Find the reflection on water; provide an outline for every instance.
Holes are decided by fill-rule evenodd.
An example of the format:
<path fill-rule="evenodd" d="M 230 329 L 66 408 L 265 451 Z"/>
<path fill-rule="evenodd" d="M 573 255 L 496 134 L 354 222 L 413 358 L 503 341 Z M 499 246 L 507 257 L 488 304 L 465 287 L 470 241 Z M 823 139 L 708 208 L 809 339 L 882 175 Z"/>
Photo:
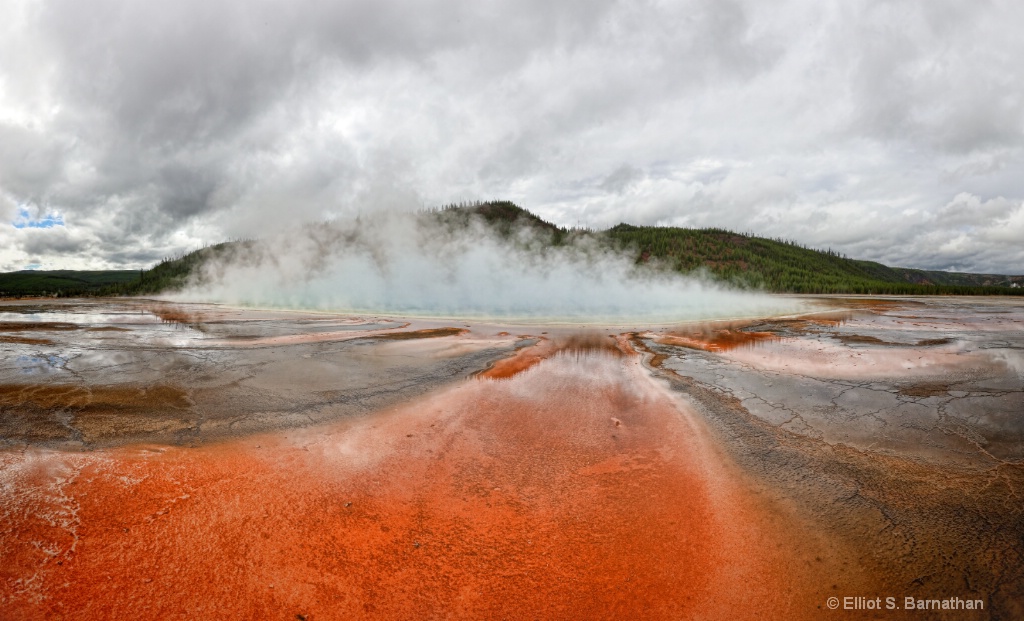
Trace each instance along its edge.
<path fill-rule="evenodd" d="M 397 329 L 407 324 L 395 320 L 268 311 L 244 311 L 205 305 L 183 305 L 143 301 L 125 301 L 102 304 L 56 304 L 49 308 L 36 304 L 30 306 L 11 304 L 0 307 L 0 343 L 30 345 L 53 344 L 54 332 L 68 332 L 66 340 L 131 347 L 148 346 L 168 347 L 219 346 L 224 339 L 243 341 L 286 336 Z"/>
<path fill-rule="evenodd" d="M 682 333 L 674 332 L 658 338 L 657 342 L 661 344 L 678 346 L 687 348 L 713 352 L 729 351 L 736 349 L 752 349 L 782 338 L 772 332 L 757 332 L 724 328 L 720 329 L 708 329 L 690 330 Z"/>
<path fill-rule="evenodd" d="M 13 312 L 9 310 L 0 313 L 0 322 L 68 323 L 79 324 L 148 324 L 159 323 L 159 319 L 150 313 L 136 311 L 132 312 L 97 312 L 89 308 L 84 308 L 77 312 L 62 310 L 34 310 L 27 312 Z"/>
<path fill-rule="evenodd" d="M 53 354 L 47 355 L 22 355 L 16 356 L 13 360 L 14 364 L 20 371 L 24 375 L 54 374 L 65 369 L 68 360 L 61 356 Z"/>
<path fill-rule="evenodd" d="M 677 327 L 662 333 L 656 338 L 657 343 L 711 352 L 726 352 L 734 350 L 748 350 L 769 347 L 779 342 L 835 330 L 852 319 L 855 313 L 848 311 L 832 311 L 799 318 L 779 318 L 755 321 L 723 321 L 696 323 Z"/>

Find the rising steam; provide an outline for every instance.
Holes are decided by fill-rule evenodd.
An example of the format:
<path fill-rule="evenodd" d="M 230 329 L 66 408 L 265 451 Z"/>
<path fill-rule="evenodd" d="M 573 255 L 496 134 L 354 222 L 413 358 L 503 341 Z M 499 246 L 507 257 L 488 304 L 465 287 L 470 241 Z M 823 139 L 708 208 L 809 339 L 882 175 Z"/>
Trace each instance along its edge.
<path fill-rule="evenodd" d="M 590 235 L 578 235 L 561 245 L 552 245 L 549 233 L 524 226 L 503 234 L 480 220 L 469 218 L 455 223 L 432 214 L 381 213 L 348 221 L 308 226 L 264 240 L 236 246 L 232 251 L 207 263 L 175 300 L 225 303 L 236 305 L 385 314 L 584 322 L 673 321 L 770 315 L 798 312 L 800 303 L 790 299 L 727 288 L 706 279 L 635 266 L 632 259 Z"/>

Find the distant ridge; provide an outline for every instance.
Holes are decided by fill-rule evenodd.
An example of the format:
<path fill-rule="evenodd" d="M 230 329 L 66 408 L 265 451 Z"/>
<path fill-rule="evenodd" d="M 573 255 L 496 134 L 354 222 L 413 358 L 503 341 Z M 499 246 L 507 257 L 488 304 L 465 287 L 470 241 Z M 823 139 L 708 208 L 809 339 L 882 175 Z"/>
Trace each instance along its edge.
<path fill-rule="evenodd" d="M 876 262 L 851 259 L 830 250 L 816 250 L 785 240 L 764 238 L 715 228 L 698 229 L 620 224 L 602 232 L 559 227 L 506 200 L 451 205 L 422 212 L 421 217 L 435 218 L 451 226 L 463 226 L 478 218 L 504 236 L 524 227 L 543 234 L 550 245 L 561 245 L 586 236 L 632 256 L 637 264 L 656 270 L 669 270 L 685 273 L 697 271 L 737 286 L 781 293 L 940 295 L 1024 295 L 1024 275 L 1014 276 L 933 271 L 885 266 Z M 252 241 L 224 242 L 163 261 L 147 271 L 103 271 L 15 272 L 0 275 L 0 296 L 56 295 L 61 296 L 100 295 L 151 295 L 183 286 L 192 272 L 208 260 Z"/>
<path fill-rule="evenodd" d="M 702 268 L 719 279 L 776 292 L 805 293 L 894 294 L 973 294 L 992 295 L 1024 293 L 1024 276 L 1010 276 L 932 271 L 889 267 L 877 262 L 851 259 L 830 250 L 823 251 L 804 247 L 793 242 L 745 235 L 717 228 L 695 229 L 668 227 L 642 227 L 620 224 L 602 233 L 624 248 L 637 252 L 638 262 L 661 262 L 680 272 L 688 272 Z"/>
<path fill-rule="evenodd" d="M 0 297 L 26 297 L 46 295 L 81 296 L 94 295 L 112 286 L 129 284 L 140 279 L 140 270 L 95 270 L 91 271 L 77 270 L 24 270 L 0 274 Z"/>
<path fill-rule="evenodd" d="M 1024 275 L 1012 276 L 948 272 L 889 267 L 877 262 L 850 259 L 828 250 L 822 251 L 801 246 L 793 242 L 763 238 L 714 228 L 695 229 L 672 227 L 636 226 L 623 223 L 604 231 L 595 232 L 559 227 L 508 201 L 493 201 L 450 206 L 434 211 L 441 214 L 457 214 L 461 218 L 478 215 L 504 233 L 521 224 L 552 234 L 552 243 L 563 243 L 575 236 L 588 235 L 604 239 L 623 251 L 633 253 L 637 262 L 685 273 L 702 269 L 716 278 L 741 286 L 759 288 L 774 292 L 801 293 L 1006 295 L 1024 294 Z"/>

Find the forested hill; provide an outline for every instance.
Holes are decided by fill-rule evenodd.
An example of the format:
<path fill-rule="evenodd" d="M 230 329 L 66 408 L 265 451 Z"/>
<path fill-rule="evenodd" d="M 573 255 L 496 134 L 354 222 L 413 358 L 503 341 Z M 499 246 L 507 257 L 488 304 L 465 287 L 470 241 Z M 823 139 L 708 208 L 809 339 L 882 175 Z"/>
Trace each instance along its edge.
<path fill-rule="evenodd" d="M 447 207 L 432 213 L 458 221 L 478 215 L 504 235 L 517 226 L 526 226 L 549 234 L 553 244 L 568 243 L 575 236 L 592 236 L 634 256 L 637 263 L 649 265 L 652 269 L 668 269 L 686 273 L 702 269 L 715 277 L 741 286 L 763 289 L 774 292 L 809 293 L 933 294 L 1024 294 L 1024 275 L 1012 276 L 931 271 L 888 267 L 877 262 L 853 260 L 833 252 L 810 249 L 791 242 L 744 235 L 720 229 L 696 229 L 620 224 L 605 231 L 593 232 L 561 228 L 510 202 L 496 201 Z"/>
<path fill-rule="evenodd" d="M 132 283 L 139 280 L 141 272 L 134 270 L 100 270 L 96 271 L 62 270 L 51 271 L 35 270 L 24 270 L 15 272 L 0 273 L 0 297 L 21 297 L 45 295 L 84 296 L 96 294 L 114 285 Z"/>
<path fill-rule="evenodd" d="M 930 271 L 889 267 L 876 262 L 851 259 L 834 252 L 811 249 L 787 241 L 744 235 L 720 229 L 693 229 L 669 227 L 643 227 L 621 224 L 599 234 L 609 237 L 618 247 L 637 253 L 638 262 L 667 265 L 670 269 L 687 272 L 703 268 L 716 277 L 739 284 L 779 292 L 810 293 L 961 294 L 1024 294 L 1024 276 L 1010 276 Z"/>
<path fill-rule="evenodd" d="M 927 295 L 934 294 L 989 295 L 1024 295 L 1024 276 L 959 273 L 890 267 L 874 262 L 851 259 L 831 251 L 811 249 L 789 241 L 750 236 L 719 229 L 696 229 L 620 224 L 602 232 L 561 228 L 506 200 L 448 206 L 419 214 L 454 227 L 466 226 L 475 217 L 505 236 L 523 227 L 536 231 L 552 245 L 570 244 L 583 237 L 631 255 L 641 269 L 670 270 L 685 273 L 698 271 L 735 285 L 777 292 Z M 223 243 L 166 260 L 143 272 L 20 272 L 0 275 L 0 295 L 149 295 L 181 287 L 195 269 L 206 261 L 248 241 Z M 45 274 L 62 274 L 65 280 L 41 277 Z M 74 274 L 87 275 L 75 280 Z M 12 289 L 10 282 L 21 283 Z"/>

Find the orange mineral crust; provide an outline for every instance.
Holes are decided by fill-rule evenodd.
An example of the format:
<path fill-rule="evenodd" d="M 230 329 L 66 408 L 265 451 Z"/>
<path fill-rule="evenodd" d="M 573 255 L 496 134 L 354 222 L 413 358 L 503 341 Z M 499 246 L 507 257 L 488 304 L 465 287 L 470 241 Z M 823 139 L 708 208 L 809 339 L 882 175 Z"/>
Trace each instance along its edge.
<path fill-rule="evenodd" d="M 639 356 L 616 355 L 606 350 L 568 348 L 505 379 L 475 378 L 400 408 L 331 425 L 249 437 L 196 448 L 132 446 L 83 453 L 32 449 L 0 453 L 0 579 L 0 608 L 3 619 L 710 619 L 817 618 L 837 573 L 810 535 L 793 536 L 795 519 L 752 493 L 688 407 L 675 399 L 641 367 Z"/>
<path fill-rule="evenodd" d="M 754 331 L 749 329 L 749 322 L 713 322 L 676 330 L 659 336 L 655 339 L 657 343 L 713 352 L 718 352 L 736 349 L 749 349 L 761 343 L 777 340 L 778 336 L 771 332 Z"/>

